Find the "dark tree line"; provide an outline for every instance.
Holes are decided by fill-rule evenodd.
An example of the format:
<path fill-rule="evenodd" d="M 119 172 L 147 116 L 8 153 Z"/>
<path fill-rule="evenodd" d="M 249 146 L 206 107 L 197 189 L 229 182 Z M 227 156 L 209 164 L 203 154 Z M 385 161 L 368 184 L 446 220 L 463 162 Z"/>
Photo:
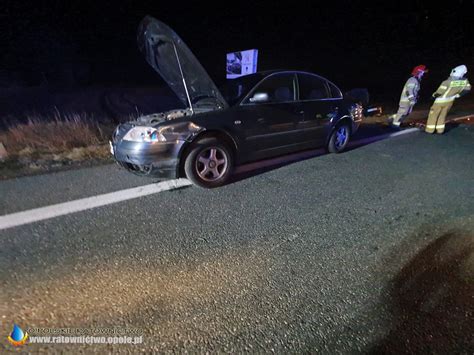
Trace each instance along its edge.
<path fill-rule="evenodd" d="M 448 7 L 422 1 L 383 2 L 369 7 L 365 1 L 342 1 L 320 4 L 308 1 L 283 6 L 275 3 L 256 2 L 250 6 L 225 2 L 208 7 L 202 2 L 175 3 L 167 1 L 66 1 L 58 0 L 27 2 L 15 0 L 3 0 L 0 6 L 0 83 L 2 77 L 14 76 L 26 85 L 53 84 L 138 83 L 155 78 L 140 56 L 135 41 L 136 28 L 141 18 L 148 13 L 168 23 L 183 38 L 216 81 L 224 80 L 225 71 L 225 52 L 254 48 L 259 48 L 259 70 L 285 67 L 307 69 L 327 75 L 340 83 L 351 86 L 363 81 L 379 81 L 382 76 L 386 82 L 395 84 L 404 79 L 413 65 L 424 63 L 439 70 L 462 63 L 474 67 L 474 26 L 471 17 L 473 1 L 461 0 L 451 1 Z"/>

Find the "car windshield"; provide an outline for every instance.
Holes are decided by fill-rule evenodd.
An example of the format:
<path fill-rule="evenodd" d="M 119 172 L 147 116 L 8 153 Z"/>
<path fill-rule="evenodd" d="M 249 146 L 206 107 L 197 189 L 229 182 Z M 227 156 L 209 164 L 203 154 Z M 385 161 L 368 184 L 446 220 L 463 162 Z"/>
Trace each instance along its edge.
<path fill-rule="evenodd" d="M 223 84 L 219 87 L 220 91 L 229 105 L 232 106 L 239 102 L 243 98 L 262 78 L 258 75 L 246 75 L 248 76 L 243 76 L 236 79 L 229 79 Z"/>

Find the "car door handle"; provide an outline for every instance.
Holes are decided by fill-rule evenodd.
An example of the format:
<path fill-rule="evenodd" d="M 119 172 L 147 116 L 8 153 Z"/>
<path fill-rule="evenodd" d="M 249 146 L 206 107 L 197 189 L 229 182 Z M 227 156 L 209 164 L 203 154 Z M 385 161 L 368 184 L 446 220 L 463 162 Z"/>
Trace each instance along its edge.
<path fill-rule="evenodd" d="M 257 123 L 264 123 L 265 121 L 265 119 L 263 118 L 258 118 L 257 121 Z"/>
<path fill-rule="evenodd" d="M 302 123 L 306 123 L 306 120 L 304 114 L 306 113 L 302 110 L 298 111 L 295 111 L 296 114 L 300 116 L 301 116 L 303 117 L 299 117 L 299 121 L 297 122 L 298 124 Z"/>

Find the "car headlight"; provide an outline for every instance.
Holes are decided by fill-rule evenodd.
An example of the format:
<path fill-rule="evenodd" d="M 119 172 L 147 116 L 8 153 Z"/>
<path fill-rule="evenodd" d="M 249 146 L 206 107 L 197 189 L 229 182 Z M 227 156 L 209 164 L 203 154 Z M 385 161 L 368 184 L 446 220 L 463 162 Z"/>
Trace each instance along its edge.
<path fill-rule="evenodd" d="M 156 129 L 151 127 L 136 126 L 138 127 L 134 127 L 127 132 L 122 140 L 137 142 L 165 142 L 166 138 Z"/>

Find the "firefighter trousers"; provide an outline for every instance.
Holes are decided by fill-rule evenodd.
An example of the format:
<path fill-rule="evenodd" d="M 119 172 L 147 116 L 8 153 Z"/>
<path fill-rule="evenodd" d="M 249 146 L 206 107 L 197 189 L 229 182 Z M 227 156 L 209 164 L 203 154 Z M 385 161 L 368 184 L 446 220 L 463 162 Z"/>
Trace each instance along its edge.
<path fill-rule="evenodd" d="M 393 116 L 393 120 L 392 125 L 396 126 L 400 126 L 401 122 L 411 113 L 415 104 L 415 102 L 400 102 L 398 112 Z"/>
<path fill-rule="evenodd" d="M 425 130 L 425 132 L 430 133 L 434 133 L 436 130 L 436 133 L 440 134 L 444 133 L 445 127 L 445 120 L 448 113 L 453 104 L 452 100 L 451 102 L 435 103 L 431 106 Z"/>

